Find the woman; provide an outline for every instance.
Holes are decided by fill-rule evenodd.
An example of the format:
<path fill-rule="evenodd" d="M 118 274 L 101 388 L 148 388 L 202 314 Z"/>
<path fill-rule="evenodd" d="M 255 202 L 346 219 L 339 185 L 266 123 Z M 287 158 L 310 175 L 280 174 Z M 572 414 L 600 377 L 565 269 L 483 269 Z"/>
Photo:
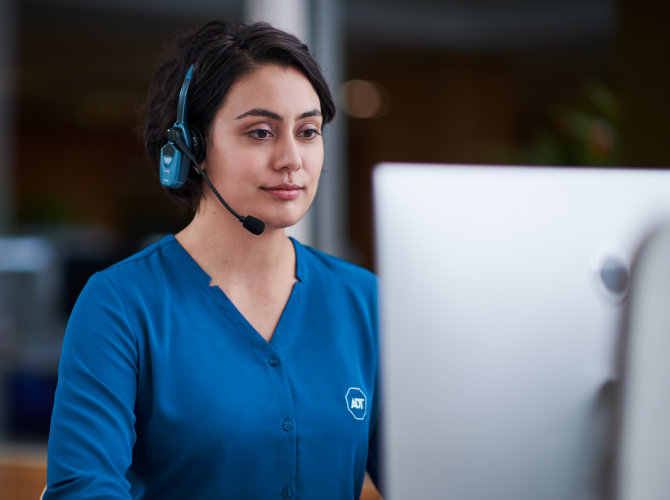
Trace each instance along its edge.
<path fill-rule="evenodd" d="M 203 132 L 207 150 L 199 165 L 230 206 L 266 223 L 261 235 L 250 234 L 221 204 L 197 171 L 191 169 L 184 185 L 168 194 L 195 209 L 193 221 L 183 230 L 91 278 L 75 306 L 65 336 L 49 444 L 47 500 L 70 498 L 122 499 L 137 498 L 184 499 L 359 498 L 366 468 L 377 479 L 376 429 L 378 411 L 376 279 L 371 273 L 287 238 L 283 230 L 303 217 L 314 197 L 323 161 L 322 127 L 334 117 L 335 108 L 325 80 L 305 45 L 294 37 L 262 23 L 246 25 L 217 20 L 179 41 L 173 55 L 158 68 L 150 86 L 145 133 L 147 155 L 157 172 L 167 129 L 174 124 L 180 91 L 189 67 L 193 66 L 188 99 L 188 123 Z"/>

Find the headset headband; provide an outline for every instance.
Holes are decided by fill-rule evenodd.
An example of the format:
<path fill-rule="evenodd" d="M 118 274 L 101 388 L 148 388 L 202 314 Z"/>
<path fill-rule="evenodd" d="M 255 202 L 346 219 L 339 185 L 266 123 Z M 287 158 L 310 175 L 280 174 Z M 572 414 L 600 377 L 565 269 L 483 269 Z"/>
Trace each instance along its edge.
<path fill-rule="evenodd" d="M 187 73 L 181 88 L 178 105 L 177 116 L 177 120 L 176 120 L 178 124 L 187 124 L 188 107 L 187 96 L 190 83 L 192 75 L 193 65 L 191 65 Z"/>

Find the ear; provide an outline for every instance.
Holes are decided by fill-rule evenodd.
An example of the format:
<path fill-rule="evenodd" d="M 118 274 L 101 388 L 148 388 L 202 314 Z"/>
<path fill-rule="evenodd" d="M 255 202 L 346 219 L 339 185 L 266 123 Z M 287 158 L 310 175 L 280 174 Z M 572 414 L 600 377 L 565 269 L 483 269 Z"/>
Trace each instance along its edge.
<path fill-rule="evenodd" d="M 208 161 L 207 158 L 206 158 L 199 162 L 200 167 L 204 172 L 207 168 Z M 191 168 L 197 171 L 195 165 L 191 165 Z"/>

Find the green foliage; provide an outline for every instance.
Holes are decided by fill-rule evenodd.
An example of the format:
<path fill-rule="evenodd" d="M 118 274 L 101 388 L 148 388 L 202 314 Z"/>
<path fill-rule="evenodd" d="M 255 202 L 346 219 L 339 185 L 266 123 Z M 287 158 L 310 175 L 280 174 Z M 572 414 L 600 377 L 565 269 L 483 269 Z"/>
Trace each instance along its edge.
<path fill-rule="evenodd" d="M 620 108 L 618 100 L 614 93 L 601 83 L 593 79 L 589 79 L 584 83 L 580 105 L 574 108 L 556 108 L 552 114 L 549 126 L 540 126 L 533 132 L 530 144 L 524 153 L 525 163 L 539 165 L 610 166 L 621 165 L 620 138 Z"/>

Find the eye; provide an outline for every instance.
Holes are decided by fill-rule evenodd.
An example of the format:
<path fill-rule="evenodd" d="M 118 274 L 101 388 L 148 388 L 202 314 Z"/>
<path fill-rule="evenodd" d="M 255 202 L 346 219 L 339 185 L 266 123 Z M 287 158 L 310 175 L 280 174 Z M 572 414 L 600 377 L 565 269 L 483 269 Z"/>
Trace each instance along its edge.
<path fill-rule="evenodd" d="M 251 137 L 258 139 L 266 139 L 271 136 L 271 132 L 269 130 L 263 129 L 255 129 L 257 130 L 253 130 L 248 133 Z"/>
<path fill-rule="evenodd" d="M 311 128 L 310 129 L 306 129 L 298 133 L 300 134 L 297 135 L 304 137 L 308 139 L 312 139 L 319 135 L 321 135 L 318 131 L 317 129 Z"/>

